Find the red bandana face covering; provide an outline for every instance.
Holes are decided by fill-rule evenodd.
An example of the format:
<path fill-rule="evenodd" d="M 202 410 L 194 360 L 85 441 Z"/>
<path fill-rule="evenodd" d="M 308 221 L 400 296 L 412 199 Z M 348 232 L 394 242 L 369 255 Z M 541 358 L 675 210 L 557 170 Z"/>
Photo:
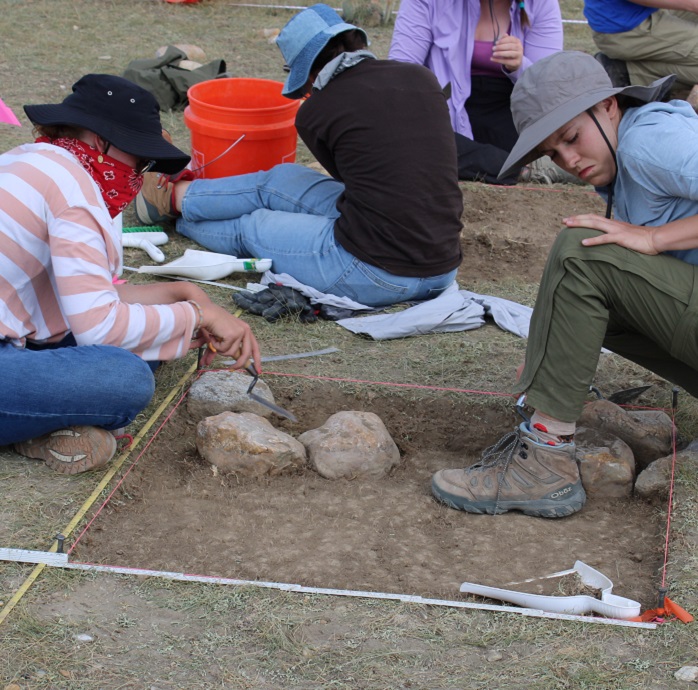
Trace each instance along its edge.
<path fill-rule="evenodd" d="M 64 138 L 50 139 L 46 136 L 35 139 L 36 143 L 48 143 L 64 148 L 76 157 L 98 186 L 112 218 L 121 213 L 140 191 L 143 183 L 143 176 L 126 164 L 98 151 L 81 141 L 73 138 Z"/>

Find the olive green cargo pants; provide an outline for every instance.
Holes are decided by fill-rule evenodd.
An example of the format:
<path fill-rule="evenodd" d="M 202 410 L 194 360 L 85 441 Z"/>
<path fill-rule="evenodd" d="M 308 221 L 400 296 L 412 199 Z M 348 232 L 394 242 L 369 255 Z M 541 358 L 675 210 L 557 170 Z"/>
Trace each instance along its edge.
<path fill-rule="evenodd" d="M 648 256 L 614 245 L 583 247 L 580 240 L 600 233 L 589 229 L 568 228 L 562 230 L 551 250 L 543 275 L 531 323 L 524 370 L 517 386 L 518 391 L 527 391 L 527 404 L 561 421 L 575 422 L 580 414 L 594 376 L 601 348 L 606 348 L 654 372 L 698 397 L 698 267 L 666 255 Z"/>

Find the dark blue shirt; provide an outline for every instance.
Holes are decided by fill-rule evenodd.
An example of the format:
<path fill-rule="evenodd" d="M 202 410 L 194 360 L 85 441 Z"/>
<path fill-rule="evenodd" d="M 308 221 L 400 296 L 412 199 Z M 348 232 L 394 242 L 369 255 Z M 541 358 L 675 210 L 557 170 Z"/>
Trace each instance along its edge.
<path fill-rule="evenodd" d="M 637 4 L 628 0 L 584 0 L 584 14 L 592 30 L 599 33 L 606 33 L 611 34 L 629 31 L 635 28 L 658 9 Z"/>

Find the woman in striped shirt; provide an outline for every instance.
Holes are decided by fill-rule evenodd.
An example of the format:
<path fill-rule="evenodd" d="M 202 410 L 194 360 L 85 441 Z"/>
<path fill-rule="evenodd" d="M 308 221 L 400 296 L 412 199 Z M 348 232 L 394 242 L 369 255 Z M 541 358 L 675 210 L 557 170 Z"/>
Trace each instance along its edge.
<path fill-rule="evenodd" d="M 24 106 L 39 135 L 36 141 L 0 155 L 0 406 L 0 445 L 13 444 L 18 453 L 42 460 L 60 472 L 72 474 L 105 465 L 116 452 L 116 440 L 111 432 L 128 424 L 149 403 L 155 388 L 150 362 L 176 359 L 208 342 L 222 355 L 236 357 L 241 368 L 250 358 L 261 361 L 256 341 L 248 325 L 213 303 L 197 285 L 181 282 L 141 285 L 113 284 L 123 265 L 120 223 L 114 220 L 139 191 L 145 170 L 175 173 L 184 168 L 190 158 L 163 138 L 157 102 L 148 91 L 118 76 L 90 74 L 73 85 L 73 92 L 60 104 Z"/>

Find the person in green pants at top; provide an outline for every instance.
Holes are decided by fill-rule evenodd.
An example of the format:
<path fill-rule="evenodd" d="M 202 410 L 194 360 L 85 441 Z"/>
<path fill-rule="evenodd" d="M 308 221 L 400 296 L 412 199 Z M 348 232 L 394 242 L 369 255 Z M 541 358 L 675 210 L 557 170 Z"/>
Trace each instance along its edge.
<path fill-rule="evenodd" d="M 580 510 L 586 501 L 575 458 L 574 429 L 591 385 L 602 346 L 643 366 L 698 397 L 698 143 L 698 116 L 686 101 L 661 102 L 672 85 L 673 75 L 644 86 L 614 87 L 602 66 L 589 54 L 562 51 L 536 63 L 518 81 L 512 93 L 512 111 L 519 137 L 501 173 L 546 154 L 562 168 L 594 186 L 607 201 L 606 217 L 589 213 L 568 218 L 547 259 L 531 323 L 526 359 L 517 387 L 533 410 L 531 418 L 484 452 L 481 461 L 468 469 L 443 469 L 434 475 L 431 486 L 435 496 L 452 507 L 475 513 L 495 514 L 515 510 L 541 517 L 562 517 Z"/>

